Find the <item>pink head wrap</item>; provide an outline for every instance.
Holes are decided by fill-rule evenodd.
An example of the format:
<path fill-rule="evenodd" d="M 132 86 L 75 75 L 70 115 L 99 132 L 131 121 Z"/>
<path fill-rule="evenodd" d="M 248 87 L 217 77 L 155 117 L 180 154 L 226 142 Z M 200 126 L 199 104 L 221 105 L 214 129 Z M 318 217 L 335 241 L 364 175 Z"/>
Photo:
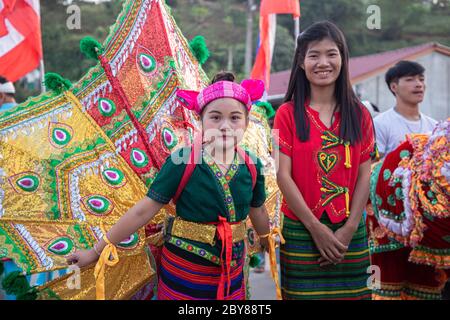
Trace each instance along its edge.
<path fill-rule="evenodd" d="M 231 98 L 236 100 L 245 105 L 248 111 L 250 111 L 253 102 L 261 98 L 264 92 L 264 84 L 262 80 L 248 79 L 243 81 L 240 85 L 234 82 L 228 81 L 219 81 L 205 88 L 199 92 L 187 90 L 178 90 L 177 95 L 177 99 L 183 106 L 200 114 L 204 107 L 213 101 L 222 98 Z"/>

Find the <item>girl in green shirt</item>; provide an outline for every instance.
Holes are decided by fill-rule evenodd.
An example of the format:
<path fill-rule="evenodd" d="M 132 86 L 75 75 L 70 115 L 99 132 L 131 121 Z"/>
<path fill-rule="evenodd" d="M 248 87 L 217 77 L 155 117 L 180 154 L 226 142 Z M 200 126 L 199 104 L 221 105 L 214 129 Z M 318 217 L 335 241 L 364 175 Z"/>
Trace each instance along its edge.
<path fill-rule="evenodd" d="M 179 90 L 178 99 L 182 104 L 200 115 L 202 122 L 202 135 L 196 138 L 197 143 L 190 147 L 181 148 L 168 157 L 150 188 L 146 197 L 128 211 L 91 250 L 78 251 L 68 257 L 68 263 L 75 263 L 80 267 L 91 264 L 99 258 L 99 254 L 107 244 L 117 244 L 148 223 L 163 206 L 173 200 L 176 204 L 176 217 L 169 220 L 165 232 L 165 241 L 162 252 L 158 286 L 158 299 L 180 300 L 221 299 L 245 300 L 245 281 L 243 271 L 245 259 L 245 248 L 246 220 L 249 216 L 256 231 L 261 236 L 261 244 L 266 248 L 269 234 L 269 218 L 263 206 L 266 198 L 261 161 L 246 151 L 242 151 L 238 146 L 248 125 L 248 117 L 252 102 L 260 98 L 265 88 L 260 80 L 244 80 L 241 85 L 234 82 L 234 76 L 230 73 L 220 73 L 214 79 L 211 85 L 199 92 Z"/>

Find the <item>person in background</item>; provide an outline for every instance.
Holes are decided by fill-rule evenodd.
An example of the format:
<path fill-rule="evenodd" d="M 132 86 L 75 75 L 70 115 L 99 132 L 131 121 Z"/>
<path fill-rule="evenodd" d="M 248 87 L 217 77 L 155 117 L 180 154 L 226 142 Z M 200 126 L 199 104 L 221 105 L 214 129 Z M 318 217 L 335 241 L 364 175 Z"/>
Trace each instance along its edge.
<path fill-rule="evenodd" d="M 4 112 L 10 109 L 11 109 L 17 105 L 15 98 L 15 89 L 13 83 L 8 81 L 8 80 L 3 77 L 0 76 L 0 112 Z"/>
<path fill-rule="evenodd" d="M 423 101 L 426 87 L 425 82 L 424 67 L 418 63 L 410 61 L 400 61 L 386 72 L 385 78 L 386 83 L 396 99 L 396 103 L 394 107 L 382 113 L 374 118 L 377 145 L 381 158 L 396 148 L 404 141 L 406 134 L 431 132 L 437 123 L 436 121 L 420 112 L 419 108 L 419 104 Z"/>

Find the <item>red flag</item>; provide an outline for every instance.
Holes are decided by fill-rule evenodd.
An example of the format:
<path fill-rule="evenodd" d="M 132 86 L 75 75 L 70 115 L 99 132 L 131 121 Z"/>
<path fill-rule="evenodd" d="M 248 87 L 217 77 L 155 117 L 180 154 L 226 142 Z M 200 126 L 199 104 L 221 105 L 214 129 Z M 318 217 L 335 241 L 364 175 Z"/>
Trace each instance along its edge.
<path fill-rule="evenodd" d="M 260 11 L 260 44 L 253 68 L 251 74 L 251 78 L 263 80 L 267 91 L 269 87 L 271 66 L 273 50 L 275 42 L 276 18 L 276 14 L 292 14 L 296 18 L 300 17 L 300 0 L 262 0 Z"/>
<path fill-rule="evenodd" d="M 264 81 L 265 87 L 267 91 L 269 87 L 272 53 L 275 39 L 276 17 L 275 13 L 270 15 L 260 16 L 260 44 L 253 68 L 250 77 L 253 79 L 259 79 Z"/>
<path fill-rule="evenodd" d="M 276 14 L 292 14 L 296 18 L 300 17 L 300 0 L 262 0 L 261 7 L 261 15 Z"/>
<path fill-rule="evenodd" d="M 42 49 L 40 23 L 39 4 L 39 0 L 0 0 L 0 75 L 13 82 L 18 80 L 31 71 L 37 68 L 42 58 Z"/>

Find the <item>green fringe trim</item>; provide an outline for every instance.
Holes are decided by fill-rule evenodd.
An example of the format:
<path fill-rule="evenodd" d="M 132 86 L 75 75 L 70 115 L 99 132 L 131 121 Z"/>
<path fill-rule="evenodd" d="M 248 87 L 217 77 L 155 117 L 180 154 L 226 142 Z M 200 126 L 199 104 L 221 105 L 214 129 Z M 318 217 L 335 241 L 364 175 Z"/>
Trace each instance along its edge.
<path fill-rule="evenodd" d="M 10 120 L 8 119 L 11 115 L 15 115 L 20 113 L 21 111 L 32 108 L 36 105 L 41 104 L 48 99 L 54 97 L 55 93 L 51 91 L 42 94 L 36 97 L 30 97 L 26 99 L 27 100 L 23 102 L 12 109 L 0 113 L 0 123 L 2 127 L 3 128 L 4 128 L 3 123 L 2 124 L 4 118 L 7 124 L 8 124 Z"/>
<path fill-rule="evenodd" d="M 15 271 L 10 273 L 7 276 L 6 275 L 2 281 L 2 286 L 6 293 L 10 295 L 16 295 L 16 296 L 27 293 L 30 289 L 30 288 L 29 284 L 26 278 L 21 271 Z"/>
<path fill-rule="evenodd" d="M 1 284 L 6 294 L 11 295 L 15 295 L 17 300 L 36 300 L 40 291 L 35 287 L 30 287 L 25 275 L 20 271 L 15 271 L 10 273 L 4 277 Z"/>
<path fill-rule="evenodd" d="M 194 37 L 189 44 L 191 50 L 193 54 L 201 65 L 203 65 L 208 59 L 210 55 L 210 53 L 208 49 L 206 44 L 205 39 L 203 36 L 197 35 L 199 36 Z"/>
<path fill-rule="evenodd" d="M 276 113 L 271 104 L 272 103 L 267 102 L 259 101 L 255 103 L 255 104 L 260 107 L 264 107 L 266 111 L 266 115 L 267 119 L 270 119 L 275 116 L 275 112 Z"/>
<path fill-rule="evenodd" d="M 262 260 L 259 254 L 253 254 L 250 259 L 249 266 L 252 268 L 258 267 L 261 264 Z"/>
<path fill-rule="evenodd" d="M 98 60 L 98 56 L 102 54 L 103 53 L 103 49 L 101 44 L 95 39 L 89 36 L 83 38 L 80 42 L 80 49 L 83 54 L 87 57 L 96 60 Z"/>
<path fill-rule="evenodd" d="M 74 86 L 73 90 L 72 91 L 74 95 L 76 95 L 85 89 L 98 78 L 102 76 L 104 74 L 104 70 L 102 68 L 100 64 L 96 64 L 96 65 L 89 68 L 87 72 L 83 76 Z"/>
<path fill-rule="evenodd" d="M 25 245 L 20 242 L 17 238 L 18 237 L 15 233 L 10 231 L 11 227 L 0 219 L 0 238 L 3 238 L 1 244 L 5 246 L 11 246 L 11 251 L 8 250 L 4 253 L 0 253 L 2 256 L 2 258 L 10 258 L 14 256 L 18 257 L 14 259 L 15 264 L 28 272 L 38 267 L 33 259 L 28 253 L 28 249 L 25 248 Z"/>
<path fill-rule="evenodd" d="M 16 296 L 16 299 L 19 300 L 36 300 L 38 296 L 39 291 L 35 288 L 37 287 L 31 287 L 27 292 L 23 293 L 20 294 Z"/>
<path fill-rule="evenodd" d="M 45 74 L 44 78 L 44 82 L 45 86 L 48 90 L 51 90 L 58 94 L 60 94 L 64 91 L 68 90 L 72 87 L 72 83 L 68 80 L 64 78 L 60 75 L 56 73 L 52 73 L 50 72 Z"/>
<path fill-rule="evenodd" d="M 87 238 L 85 237 L 89 235 L 85 235 L 80 225 L 79 224 L 75 224 L 73 227 L 73 229 L 76 233 L 79 242 L 83 247 L 85 249 L 91 249 L 93 245 L 92 246 L 93 239 L 89 242 Z"/>
<path fill-rule="evenodd" d="M 403 244 L 393 239 L 390 239 L 390 243 L 382 245 L 374 246 L 373 241 L 369 240 L 369 250 L 371 255 L 374 254 L 394 251 L 405 247 Z"/>

